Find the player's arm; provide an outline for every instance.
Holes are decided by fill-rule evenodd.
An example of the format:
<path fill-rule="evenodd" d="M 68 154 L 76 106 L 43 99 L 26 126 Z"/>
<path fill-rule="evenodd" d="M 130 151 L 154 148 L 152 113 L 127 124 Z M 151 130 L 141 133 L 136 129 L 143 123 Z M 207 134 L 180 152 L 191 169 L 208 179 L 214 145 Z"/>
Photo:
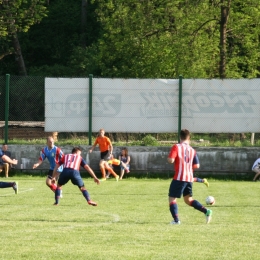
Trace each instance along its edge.
<path fill-rule="evenodd" d="M 199 160 L 197 155 L 196 153 L 193 159 L 193 169 L 198 169 L 200 166 Z"/>
<path fill-rule="evenodd" d="M 6 163 L 15 164 L 15 166 L 18 162 L 18 160 L 14 159 L 12 159 L 6 155 L 3 155 L 2 158 Z"/>
<path fill-rule="evenodd" d="M 112 155 L 113 153 L 113 146 L 110 140 L 108 139 L 107 138 L 108 144 L 108 149 L 110 154 Z"/>
<path fill-rule="evenodd" d="M 44 160 L 45 160 L 46 156 L 44 152 L 44 149 L 42 149 L 40 153 L 40 158 L 39 156 L 38 162 L 33 165 L 33 169 L 37 168 L 40 164 L 41 165 Z"/>
<path fill-rule="evenodd" d="M 94 182 L 96 182 L 97 184 L 101 184 L 100 183 L 99 179 L 98 179 L 93 171 L 89 166 L 90 165 L 85 164 L 84 167 L 85 171 L 86 169 L 90 175 L 94 178 Z"/>
<path fill-rule="evenodd" d="M 33 165 L 33 169 L 37 168 L 38 166 L 42 164 L 43 161 L 39 159 L 38 162 Z"/>
<path fill-rule="evenodd" d="M 60 173 L 58 172 L 57 171 L 60 166 L 59 162 L 58 164 L 57 162 L 53 171 L 52 177 L 52 181 L 56 182 L 54 181 L 56 181 L 58 176 L 59 176 Z"/>
<path fill-rule="evenodd" d="M 98 140 L 96 139 L 94 144 L 93 145 L 89 150 L 90 154 L 96 146 L 98 142 Z"/>
<path fill-rule="evenodd" d="M 173 164 L 177 155 L 178 152 L 177 147 L 175 144 L 171 149 L 170 151 L 167 159 L 168 163 L 169 163 Z"/>
<path fill-rule="evenodd" d="M 168 163 L 172 163 L 170 164 L 174 163 L 175 159 L 176 158 L 170 158 L 168 157 L 167 159 Z"/>

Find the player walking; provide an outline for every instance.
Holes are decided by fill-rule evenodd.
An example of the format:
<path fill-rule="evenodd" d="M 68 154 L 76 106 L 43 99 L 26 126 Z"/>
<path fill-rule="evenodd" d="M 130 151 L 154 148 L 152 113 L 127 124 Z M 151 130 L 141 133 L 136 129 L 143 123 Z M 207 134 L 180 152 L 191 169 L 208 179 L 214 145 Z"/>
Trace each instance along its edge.
<path fill-rule="evenodd" d="M 177 198 L 181 198 L 182 194 L 186 204 L 193 207 L 195 209 L 200 211 L 205 214 L 206 218 L 206 223 L 210 222 L 212 214 L 212 210 L 210 210 L 201 205 L 198 201 L 192 198 L 193 169 L 200 167 L 199 160 L 195 150 L 189 145 L 190 141 L 190 133 L 187 129 L 183 129 L 180 133 L 180 137 L 181 141 L 179 144 L 176 144 L 172 147 L 168 156 L 168 163 L 174 163 L 175 173 L 172 181 L 169 188 L 169 205 L 171 214 L 173 218 L 172 224 L 180 224 L 178 212 Z"/>
<path fill-rule="evenodd" d="M 50 168 L 46 179 L 46 184 L 54 193 L 57 187 L 56 183 L 52 183 L 52 179 L 53 171 L 59 159 L 61 159 L 64 155 L 61 149 L 58 147 L 54 145 L 54 140 L 52 136 L 48 136 L 50 137 L 47 137 L 47 146 L 45 147 L 41 150 L 39 159 L 37 163 L 33 165 L 33 169 L 37 168 L 38 166 L 42 164 L 43 161 L 47 158 L 50 164 Z M 58 173 L 62 172 L 63 168 L 61 165 L 57 171 L 60 172 Z"/>
<path fill-rule="evenodd" d="M 70 179 L 73 184 L 78 186 L 83 195 L 87 201 L 89 205 L 96 206 L 97 206 L 97 203 L 91 200 L 88 192 L 85 187 L 79 171 L 80 166 L 81 166 L 88 171 L 90 175 L 94 178 L 94 182 L 98 183 L 96 184 L 100 184 L 99 180 L 94 173 L 92 169 L 88 166 L 86 162 L 81 156 L 81 151 L 79 147 L 74 147 L 71 154 L 67 154 L 60 159 L 59 160 L 53 172 L 52 181 L 55 182 L 59 173 L 57 173 L 57 170 L 60 165 L 64 165 L 64 168 L 62 172 L 59 177 L 56 191 L 55 192 L 55 201 L 54 205 L 58 205 L 61 192 L 61 187 L 67 183 Z"/>

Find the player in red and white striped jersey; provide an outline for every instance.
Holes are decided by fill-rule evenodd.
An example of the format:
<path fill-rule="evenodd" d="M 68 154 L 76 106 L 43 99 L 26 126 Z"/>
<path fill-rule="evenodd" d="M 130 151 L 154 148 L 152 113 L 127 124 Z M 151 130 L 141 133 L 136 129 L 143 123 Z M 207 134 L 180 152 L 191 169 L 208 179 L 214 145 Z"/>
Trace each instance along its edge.
<path fill-rule="evenodd" d="M 61 192 L 61 187 L 67 183 L 70 179 L 73 184 L 78 186 L 83 195 L 87 201 L 89 205 L 96 206 L 97 206 L 97 203 L 91 200 L 88 192 L 85 187 L 84 183 L 79 172 L 80 166 L 87 170 L 97 184 L 100 184 L 100 182 L 93 171 L 86 162 L 81 156 L 81 151 L 79 147 L 74 147 L 71 154 L 67 154 L 62 157 L 58 162 L 53 172 L 52 181 L 55 182 L 58 174 L 57 170 L 60 165 L 63 165 L 63 170 L 59 177 L 57 185 L 57 188 L 55 192 L 55 201 L 54 205 L 58 205 L 59 203 L 60 196 Z"/>
<path fill-rule="evenodd" d="M 189 145 L 190 141 L 190 133 L 187 129 L 183 129 L 180 133 L 180 137 L 181 141 L 179 144 L 175 144 L 171 149 L 168 156 L 168 163 L 174 163 L 175 173 L 169 189 L 169 205 L 173 220 L 170 224 L 180 224 L 178 213 L 177 198 L 181 198 L 183 195 L 184 200 L 187 205 L 191 206 L 200 211 L 206 215 L 206 223 L 209 223 L 211 219 L 212 211 L 208 209 L 201 205 L 198 201 L 193 199 L 192 197 L 193 169 L 200 168 L 199 160 L 195 150 Z"/>

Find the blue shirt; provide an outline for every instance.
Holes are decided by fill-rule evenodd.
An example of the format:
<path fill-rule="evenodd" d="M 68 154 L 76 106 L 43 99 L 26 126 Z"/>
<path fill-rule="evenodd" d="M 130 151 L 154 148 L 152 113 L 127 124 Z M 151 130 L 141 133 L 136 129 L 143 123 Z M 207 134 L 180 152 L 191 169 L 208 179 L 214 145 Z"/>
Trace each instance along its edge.
<path fill-rule="evenodd" d="M 40 157 L 39 160 L 43 161 L 47 158 L 50 164 L 50 170 L 54 170 L 55 167 L 58 162 L 64 155 L 60 148 L 56 146 L 49 150 L 48 146 L 47 146 L 43 148 L 40 153 Z M 58 169 L 57 171 L 60 172 L 62 172 L 63 168 L 62 164 Z"/>

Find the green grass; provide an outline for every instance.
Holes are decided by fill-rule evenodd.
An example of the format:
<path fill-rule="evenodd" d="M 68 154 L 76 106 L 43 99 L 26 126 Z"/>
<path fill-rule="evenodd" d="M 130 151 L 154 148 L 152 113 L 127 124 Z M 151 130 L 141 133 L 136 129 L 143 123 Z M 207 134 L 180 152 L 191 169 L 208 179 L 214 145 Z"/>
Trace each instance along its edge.
<path fill-rule="evenodd" d="M 240 181 L 223 181 L 210 179 L 210 188 L 200 183 L 194 183 L 194 198 L 203 203 L 208 195 L 214 196 L 217 202 L 213 207 L 213 218 L 211 223 L 206 226 L 204 215 L 183 203 L 182 199 L 178 200 L 181 225 L 172 227 L 169 223 L 172 219 L 168 207 L 168 189 L 171 180 L 153 179 L 139 179 L 129 178 L 117 183 L 114 179 L 109 179 L 98 186 L 89 178 L 84 180 L 92 199 L 98 202 L 98 207 L 93 207 L 88 205 L 76 186 L 69 183 L 63 187 L 63 196 L 58 207 L 53 206 L 54 196 L 45 184 L 45 177 L 24 176 L 8 178 L 1 181 L 19 180 L 19 194 L 15 195 L 12 189 L 0 189 L 1 212 L 0 217 L 1 232 L 0 233 L 1 247 L 0 251 L 1 259 L 145 259 L 204 259 L 259 259 L 259 252 L 258 243 L 260 223 L 259 216 L 259 183 Z"/>

